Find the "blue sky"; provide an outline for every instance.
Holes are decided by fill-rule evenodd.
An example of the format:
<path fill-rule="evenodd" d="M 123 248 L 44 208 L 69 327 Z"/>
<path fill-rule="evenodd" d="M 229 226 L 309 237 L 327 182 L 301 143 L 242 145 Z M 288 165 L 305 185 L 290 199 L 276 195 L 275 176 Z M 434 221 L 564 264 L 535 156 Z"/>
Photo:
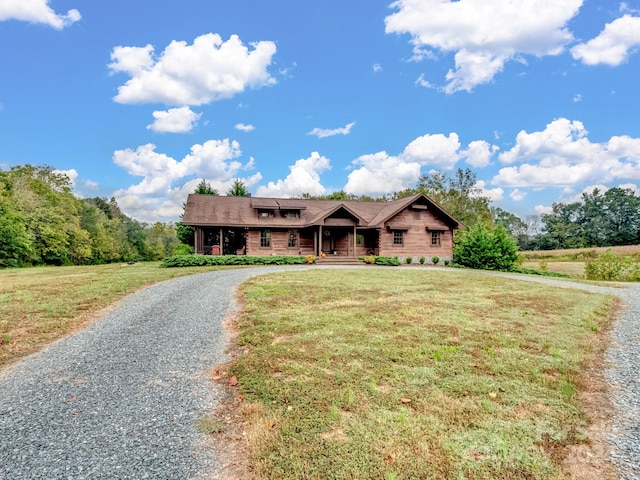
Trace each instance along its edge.
<path fill-rule="evenodd" d="M 626 2 L 579 0 L 427 0 L 273 1 L 150 0 L 94 2 L 74 0 L 0 0 L 0 167 L 25 164 L 49 165 L 70 175 L 78 197 L 114 196 L 125 213 L 141 221 L 177 221 L 187 195 L 203 177 L 223 193 L 237 177 L 245 182 L 254 196 L 295 196 L 302 193 L 323 194 L 342 189 L 355 194 L 379 195 L 415 185 L 421 173 L 471 167 L 492 204 L 522 216 L 545 213 L 553 202 L 577 200 L 583 191 L 621 186 L 640 191 L 640 0 Z"/>

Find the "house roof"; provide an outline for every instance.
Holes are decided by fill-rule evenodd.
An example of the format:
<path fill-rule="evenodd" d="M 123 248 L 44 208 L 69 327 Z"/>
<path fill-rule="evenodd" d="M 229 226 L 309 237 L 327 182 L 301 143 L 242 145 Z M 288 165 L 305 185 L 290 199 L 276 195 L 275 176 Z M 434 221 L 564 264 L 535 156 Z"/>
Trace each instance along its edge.
<path fill-rule="evenodd" d="M 375 228 L 383 228 L 384 224 L 404 209 L 413 206 L 425 206 L 435 212 L 440 219 L 451 228 L 462 228 L 461 224 L 425 194 L 418 194 L 389 202 L 378 202 L 327 200 L 288 199 L 190 194 L 186 203 L 182 223 L 186 225 L 199 226 L 239 227 L 302 228 L 323 224 L 326 218 L 342 209 L 347 212 L 356 219 L 358 227 Z M 256 210 L 276 211 L 280 210 L 285 211 L 300 210 L 300 217 L 295 217 L 277 215 L 264 219 L 257 215 Z"/>

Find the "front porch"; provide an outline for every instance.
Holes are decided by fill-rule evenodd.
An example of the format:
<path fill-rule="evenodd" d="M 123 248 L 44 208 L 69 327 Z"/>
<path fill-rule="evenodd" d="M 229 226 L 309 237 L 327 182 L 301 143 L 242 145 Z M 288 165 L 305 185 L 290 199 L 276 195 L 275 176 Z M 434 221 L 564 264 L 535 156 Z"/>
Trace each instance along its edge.
<path fill-rule="evenodd" d="M 197 254 L 214 255 L 231 255 L 246 254 L 246 229 L 242 228 L 195 227 L 194 234 L 195 251 Z"/>
<path fill-rule="evenodd" d="M 336 256 L 345 257 L 357 257 L 367 255 L 374 255 L 378 254 L 379 234 L 377 230 L 373 229 L 358 229 L 354 226 L 341 226 L 318 226 L 314 236 L 314 254 L 320 258 L 323 252 L 328 257 Z"/>

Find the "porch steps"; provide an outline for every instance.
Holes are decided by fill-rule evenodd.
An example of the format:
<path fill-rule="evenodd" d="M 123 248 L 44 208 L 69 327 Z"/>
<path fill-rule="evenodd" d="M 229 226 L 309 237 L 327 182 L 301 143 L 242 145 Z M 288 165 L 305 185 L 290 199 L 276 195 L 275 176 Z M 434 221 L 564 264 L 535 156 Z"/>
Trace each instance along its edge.
<path fill-rule="evenodd" d="M 321 265 L 358 265 L 356 266 L 364 265 L 364 262 L 360 260 L 356 257 L 335 255 L 327 255 L 325 258 L 319 257 L 316 260 L 316 264 Z"/>

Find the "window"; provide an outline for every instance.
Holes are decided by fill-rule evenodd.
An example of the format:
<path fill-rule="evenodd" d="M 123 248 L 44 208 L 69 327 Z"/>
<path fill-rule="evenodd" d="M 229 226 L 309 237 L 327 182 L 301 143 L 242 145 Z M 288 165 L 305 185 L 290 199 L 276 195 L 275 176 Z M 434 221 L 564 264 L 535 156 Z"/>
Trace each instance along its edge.
<path fill-rule="evenodd" d="M 288 235 L 288 248 L 297 248 L 298 244 L 298 234 L 296 230 L 289 230 Z"/>
<path fill-rule="evenodd" d="M 300 218 L 300 212 L 298 211 L 286 211 L 288 212 L 284 212 L 283 216 L 287 218 Z"/>
<path fill-rule="evenodd" d="M 402 246 L 403 244 L 403 231 L 394 231 L 393 234 L 393 245 L 396 246 Z"/>
<path fill-rule="evenodd" d="M 419 220 L 421 218 L 421 214 L 420 210 L 415 210 L 413 211 L 414 215 L 414 219 L 416 220 Z"/>
<path fill-rule="evenodd" d="M 259 212 L 259 216 L 262 218 L 269 218 L 270 216 L 270 212 L 268 211 L 263 210 Z"/>
<path fill-rule="evenodd" d="M 441 232 L 439 231 L 432 231 L 431 234 L 431 245 L 434 246 L 440 246 L 441 242 Z"/>
<path fill-rule="evenodd" d="M 271 231 L 267 229 L 261 231 L 260 242 L 260 247 L 267 248 L 271 246 Z"/>
<path fill-rule="evenodd" d="M 356 234 L 356 245 L 363 245 L 364 241 L 364 236 L 361 234 Z"/>

